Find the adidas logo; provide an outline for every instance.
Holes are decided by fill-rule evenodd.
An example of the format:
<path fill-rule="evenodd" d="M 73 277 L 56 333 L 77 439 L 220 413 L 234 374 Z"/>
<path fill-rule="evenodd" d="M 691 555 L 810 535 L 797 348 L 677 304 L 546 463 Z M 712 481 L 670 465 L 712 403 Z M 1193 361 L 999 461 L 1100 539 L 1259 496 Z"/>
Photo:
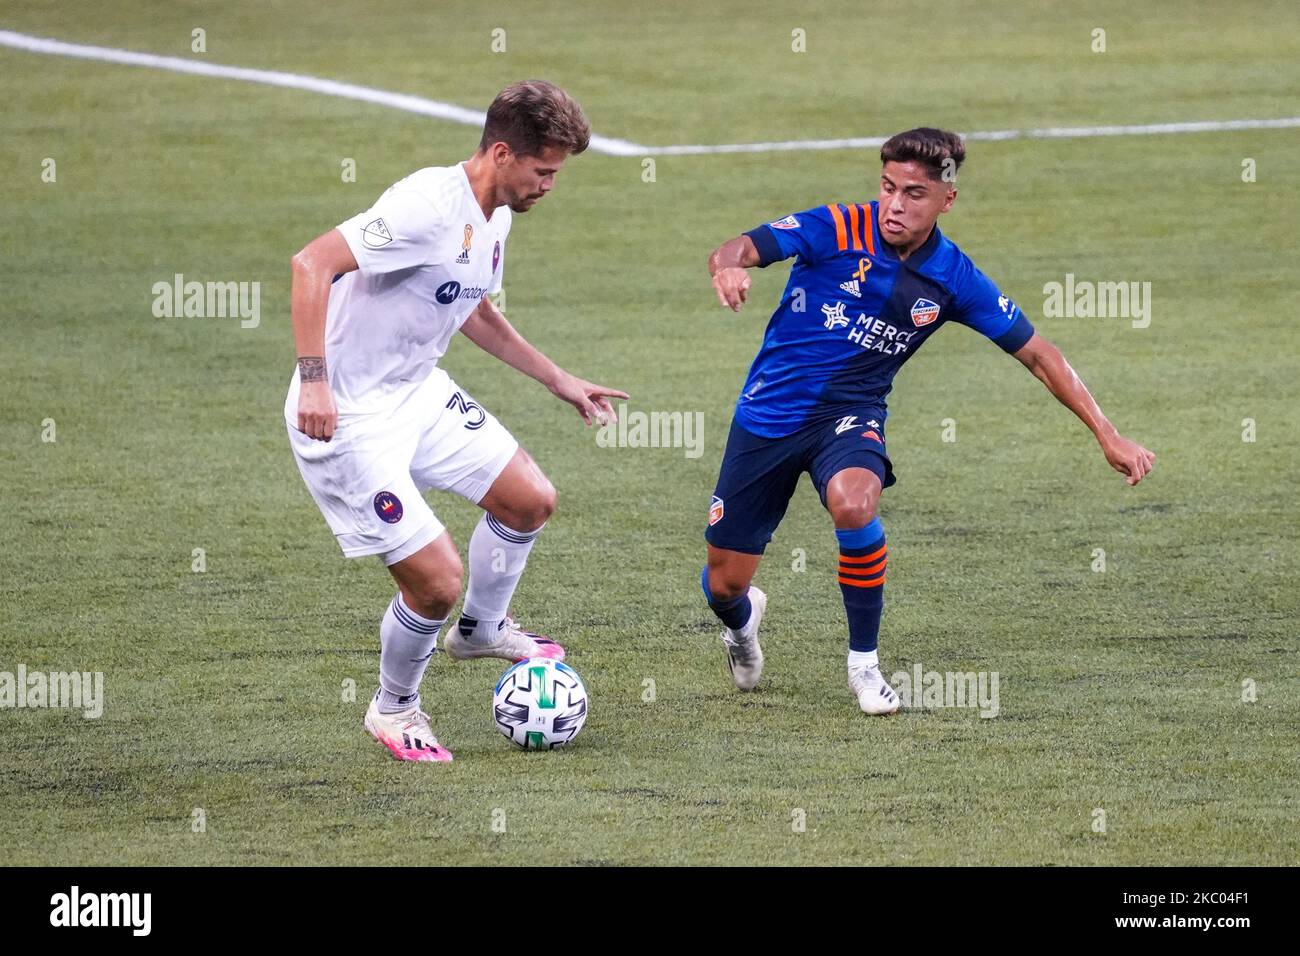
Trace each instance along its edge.
<path fill-rule="evenodd" d="M 840 284 L 839 288 L 844 291 L 849 293 L 856 297 L 860 297 L 860 285 L 858 280 L 854 279 Z"/>

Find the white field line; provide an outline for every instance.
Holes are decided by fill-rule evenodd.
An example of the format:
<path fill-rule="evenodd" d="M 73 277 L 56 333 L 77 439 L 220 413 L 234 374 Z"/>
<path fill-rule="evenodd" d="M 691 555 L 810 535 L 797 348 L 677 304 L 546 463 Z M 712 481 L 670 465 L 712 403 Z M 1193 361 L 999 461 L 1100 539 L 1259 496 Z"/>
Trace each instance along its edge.
<path fill-rule="evenodd" d="M 141 53 L 119 49 L 69 43 L 0 30 L 0 45 L 35 53 L 101 61 L 304 90 L 327 95 L 377 104 L 409 112 L 481 128 L 485 119 L 485 113 L 414 95 L 395 93 L 349 83 L 284 72 L 229 66 L 201 60 Z M 593 135 L 590 147 L 599 152 L 622 156 L 643 155 L 646 148 L 626 141 Z"/>
<path fill-rule="evenodd" d="M 1300 117 L 1215 121 L 1197 121 L 1136 125 L 1119 125 L 1088 127 L 1053 127 L 970 132 L 960 134 L 966 141 L 1000 141 L 1022 139 L 1056 139 L 1167 134 L 1259 129 L 1292 128 L 1300 127 Z M 675 145 L 646 148 L 645 155 L 679 155 L 875 148 L 882 145 L 888 137 L 861 137 L 841 139 L 798 140 L 716 145 Z"/>
<path fill-rule="evenodd" d="M 298 74 L 230 66 L 199 60 L 149 54 L 113 48 L 75 44 L 0 29 L 0 45 L 30 52 L 107 62 L 291 88 L 370 103 L 481 128 L 485 113 L 422 97 Z M 1085 127 L 1050 127 L 973 132 L 962 134 L 969 141 L 998 141 L 1022 139 L 1053 139 L 1168 134 L 1300 127 L 1300 117 L 1272 119 L 1251 119 Z M 590 149 L 603 154 L 621 156 L 686 155 L 878 148 L 886 137 L 778 141 L 734 144 L 649 146 L 617 138 L 592 135 Z"/>

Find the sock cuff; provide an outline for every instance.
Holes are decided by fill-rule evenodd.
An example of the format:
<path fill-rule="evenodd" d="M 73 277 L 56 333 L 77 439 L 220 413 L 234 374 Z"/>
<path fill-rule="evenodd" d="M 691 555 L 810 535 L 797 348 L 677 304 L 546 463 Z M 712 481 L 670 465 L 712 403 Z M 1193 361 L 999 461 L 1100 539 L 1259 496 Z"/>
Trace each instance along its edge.
<path fill-rule="evenodd" d="M 884 531 L 879 517 L 875 517 L 870 523 L 860 529 L 836 529 L 835 533 L 841 549 L 846 551 L 879 548 L 884 542 Z"/>
<path fill-rule="evenodd" d="M 445 619 L 439 620 L 428 619 L 411 610 L 404 602 L 400 590 L 395 596 L 390 606 L 396 619 L 404 627 L 419 634 L 437 634 L 445 623 Z"/>
<path fill-rule="evenodd" d="M 485 512 L 484 521 L 489 529 L 500 538 L 509 543 L 521 545 L 533 541 L 546 524 L 529 532 L 516 531 L 507 527 L 490 513 Z"/>
<path fill-rule="evenodd" d="M 873 667 L 879 667 L 878 651 L 876 649 L 868 650 L 855 650 L 850 648 L 847 658 L 847 663 L 850 668 L 862 666 Z"/>
<path fill-rule="evenodd" d="M 398 713 L 420 704 L 420 695 L 418 689 L 411 694 L 403 694 L 389 690 L 382 685 L 382 676 L 380 686 L 375 698 L 377 708 L 381 714 Z"/>

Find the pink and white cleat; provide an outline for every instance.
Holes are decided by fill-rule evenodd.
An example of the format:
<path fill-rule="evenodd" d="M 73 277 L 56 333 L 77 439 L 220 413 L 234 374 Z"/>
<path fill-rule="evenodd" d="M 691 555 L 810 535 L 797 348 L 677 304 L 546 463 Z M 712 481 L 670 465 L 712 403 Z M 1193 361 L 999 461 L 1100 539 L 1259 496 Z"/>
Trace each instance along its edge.
<path fill-rule="evenodd" d="M 521 629 L 508 615 L 499 626 L 494 640 L 487 642 L 472 640 L 461 635 L 459 626 L 453 627 L 442 639 L 443 650 L 455 660 L 464 660 L 483 657 L 495 657 L 514 662 L 538 658 L 546 658 L 558 661 L 565 660 L 565 650 L 558 642 L 535 633 Z"/>
<path fill-rule="evenodd" d="M 404 711 L 385 715 L 378 710 L 376 696 L 369 705 L 364 720 L 364 727 L 374 738 L 388 748 L 396 760 L 430 762 L 450 762 L 453 758 L 452 753 L 440 745 L 431 730 L 428 716 L 416 706 Z"/>

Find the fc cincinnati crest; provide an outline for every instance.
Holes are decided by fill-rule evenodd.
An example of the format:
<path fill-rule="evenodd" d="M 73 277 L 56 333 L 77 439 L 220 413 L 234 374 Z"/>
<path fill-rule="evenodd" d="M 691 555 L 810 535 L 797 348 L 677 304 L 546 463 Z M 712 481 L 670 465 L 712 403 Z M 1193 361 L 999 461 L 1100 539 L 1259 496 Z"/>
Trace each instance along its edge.
<path fill-rule="evenodd" d="M 724 512 L 724 504 L 723 499 L 713 495 L 709 515 L 709 526 L 717 524 L 723 518 Z"/>
<path fill-rule="evenodd" d="M 495 242 L 492 259 L 492 272 L 494 274 L 499 264 L 501 256 L 501 244 L 499 240 Z"/>
<path fill-rule="evenodd" d="M 917 298 L 911 309 L 911 317 L 915 327 L 923 327 L 935 321 L 939 315 L 940 309 L 939 304 L 924 298 Z"/>
<path fill-rule="evenodd" d="M 460 264 L 468 264 L 470 251 L 472 242 L 473 228 L 472 224 L 465 224 L 464 229 L 464 236 L 462 244 L 462 251 L 455 261 Z"/>
<path fill-rule="evenodd" d="M 394 524 L 400 521 L 403 515 L 403 506 L 396 495 L 388 491 L 381 491 L 375 496 L 373 504 L 376 513 L 385 523 Z"/>

